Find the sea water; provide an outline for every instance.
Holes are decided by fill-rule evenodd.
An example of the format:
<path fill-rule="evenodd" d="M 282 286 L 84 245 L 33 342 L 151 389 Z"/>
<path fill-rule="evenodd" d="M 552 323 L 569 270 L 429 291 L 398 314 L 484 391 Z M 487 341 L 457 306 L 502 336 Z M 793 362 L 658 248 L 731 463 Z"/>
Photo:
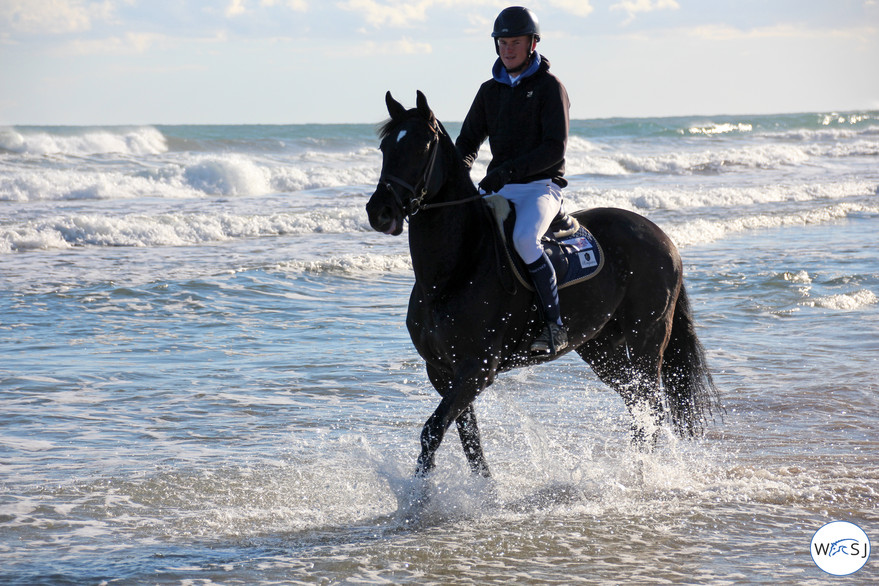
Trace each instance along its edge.
<path fill-rule="evenodd" d="M 879 112 L 822 113 L 572 121 L 567 161 L 566 209 L 614 206 L 641 212 L 662 227 L 680 248 L 695 318 L 725 409 L 698 442 L 664 435 L 654 454 L 638 454 L 629 447 L 627 415 L 621 401 L 574 356 L 504 375 L 476 401 L 493 483 L 471 478 L 456 435 L 450 434 L 439 452 L 427 510 L 414 520 L 404 515 L 422 424 L 439 403 L 404 327 L 406 304 L 413 280 L 406 239 L 372 232 L 364 210 L 382 165 L 374 125 L 54 127 L 0 127 L 0 582 L 21 584 L 560 583 L 749 583 L 822 584 L 834 578 L 812 563 L 810 539 L 823 524 L 840 519 L 858 524 L 876 545 L 879 532 Z M 879 581 L 876 556 L 843 581 L 870 585 Z M 472 175 L 480 180 L 490 155 L 483 150 Z"/>

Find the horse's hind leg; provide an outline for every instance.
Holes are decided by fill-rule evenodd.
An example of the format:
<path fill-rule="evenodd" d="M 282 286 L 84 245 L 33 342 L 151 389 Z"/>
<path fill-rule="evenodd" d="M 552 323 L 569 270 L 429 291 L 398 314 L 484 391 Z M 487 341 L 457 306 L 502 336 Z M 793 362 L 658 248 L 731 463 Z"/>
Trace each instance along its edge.
<path fill-rule="evenodd" d="M 632 443 L 639 449 L 648 451 L 654 447 L 658 437 L 659 427 L 662 421 L 663 408 L 659 389 L 659 352 L 648 352 L 642 343 L 633 349 L 616 323 L 610 322 L 600 336 L 589 341 L 577 349 L 578 354 L 588 363 L 599 378 L 621 396 L 632 418 Z"/>

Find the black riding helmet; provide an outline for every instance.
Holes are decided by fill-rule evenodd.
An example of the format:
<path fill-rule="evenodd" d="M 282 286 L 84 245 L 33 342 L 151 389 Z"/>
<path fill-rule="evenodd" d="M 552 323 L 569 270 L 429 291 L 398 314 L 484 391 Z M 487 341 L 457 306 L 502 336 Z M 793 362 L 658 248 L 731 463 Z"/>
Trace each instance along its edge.
<path fill-rule="evenodd" d="M 499 55 L 498 38 L 532 35 L 533 41 L 540 42 L 540 31 L 537 17 L 534 12 L 527 8 L 518 6 L 506 8 L 499 14 L 494 23 L 494 28 L 491 36 L 494 38 L 496 51 Z"/>

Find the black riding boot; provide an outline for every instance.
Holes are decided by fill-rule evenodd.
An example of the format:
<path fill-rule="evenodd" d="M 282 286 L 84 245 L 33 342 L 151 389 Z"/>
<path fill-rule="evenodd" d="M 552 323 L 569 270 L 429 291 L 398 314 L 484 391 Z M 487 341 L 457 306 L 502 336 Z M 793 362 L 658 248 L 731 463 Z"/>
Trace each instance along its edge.
<path fill-rule="evenodd" d="M 559 306 L 557 281 L 554 269 L 545 253 L 527 267 L 541 304 L 541 310 L 547 322 L 542 333 L 535 339 L 530 348 L 532 353 L 554 355 L 568 346 L 567 336 L 561 321 Z"/>

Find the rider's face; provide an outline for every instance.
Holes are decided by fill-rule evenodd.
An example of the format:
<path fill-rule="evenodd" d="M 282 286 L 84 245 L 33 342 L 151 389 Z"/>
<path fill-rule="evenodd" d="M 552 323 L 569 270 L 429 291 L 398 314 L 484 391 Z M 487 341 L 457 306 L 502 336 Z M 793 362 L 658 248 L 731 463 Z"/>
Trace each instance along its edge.
<path fill-rule="evenodd" d="M 524 36 L 499 38 L 498 43 L 499 54 L 503 64 L 507 70 L 515 71 L 521 68 L 525 63 L 531 51 L 531 35 Z"/>

